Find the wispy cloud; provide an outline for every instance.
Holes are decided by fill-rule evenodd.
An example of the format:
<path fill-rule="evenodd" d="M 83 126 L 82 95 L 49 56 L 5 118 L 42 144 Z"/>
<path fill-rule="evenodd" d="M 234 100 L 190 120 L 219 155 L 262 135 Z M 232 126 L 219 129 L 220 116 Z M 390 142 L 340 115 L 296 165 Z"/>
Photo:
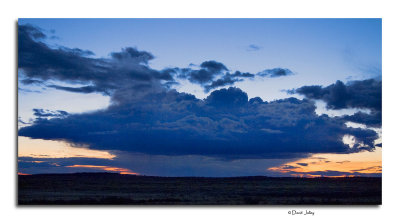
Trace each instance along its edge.
<path fill-rule="evenodd" d="M 246 51 L 258 51 L 262 49 L 262 47 L 255 44 L 251 44 L 249 45 L 248 45 L 246 49 L 248 50 Z"/>

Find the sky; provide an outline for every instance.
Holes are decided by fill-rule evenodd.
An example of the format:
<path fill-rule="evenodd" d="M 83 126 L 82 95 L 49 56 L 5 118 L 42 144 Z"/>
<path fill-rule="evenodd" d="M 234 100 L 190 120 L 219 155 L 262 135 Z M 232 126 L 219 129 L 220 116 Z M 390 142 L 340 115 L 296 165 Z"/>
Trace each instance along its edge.
<path fill-rule="evenodd" d="M 18 170 L 20 174 L 88 172 L 93 171 L 162 176 L 294 176 L 303 177 L 382 176 L 381 156 L 382 68 L 382 34 L 381 19 L 18 19 Z"/>

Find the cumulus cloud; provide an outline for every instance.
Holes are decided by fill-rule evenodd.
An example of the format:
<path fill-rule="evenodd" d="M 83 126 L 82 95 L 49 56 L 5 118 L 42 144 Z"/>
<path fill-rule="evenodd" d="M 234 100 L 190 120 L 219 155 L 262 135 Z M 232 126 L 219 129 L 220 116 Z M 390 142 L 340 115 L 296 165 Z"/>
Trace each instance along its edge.
<path fill-rule="evenodd" d="M 354 122 L 365 124 L 368 126 L 379 127 L 381 126 L 382 112 L 382 80 L 368 79 L 369 80 L 352 81 L 345 84 L 340 81 L 326 87 L 318 86 L 304 86 L 289 92 L 292 93 L 297 93 L 303 95 L 307 98 L 325 101 L 328 109 L 336 109 L 353 108 L 368 109 L 371 111 L 369 114 L 358 112 L 352 115 L 345 115 L 343 119 Z"/>
<path fill-rule="evenodd" d="M 368 79 L 370 80 L 355 81 L 349 82 L 346 86 L 342 81 L 338 81 L 334 84 L 330 85 L 326 87 L 318 86 L 304 86 L 300 88 L 296 89 L 296 93 L 302 94 L 308 98 L 313 99 L 320 99 L 326 102 L 329 109 L 357 108 L 367 108 L 371 109 L 380 110 L 382 105 L 382 82 L 374 79 Z"/>
<path fill-rule="evenodd" d="M 377 134 L 371 130 L 347 127 L 343 121 L 330 118 L 324 115 L 318 116 L 315 112 L 315 104 L 310 101 L 291 98 L 268 102 L 260 101 L 256 99 L 249 101 L 246 93 L 237 88 L 231 88 L 214 91 L 204 100 L 197 99 L 193 95 L 177 92 L 173 90 L 157 93 L 150 93 L 139 99 L 134 99 L 123 104 L 112 105 L 107 109 L 86 114 L 71 114 L 64 118 L 38 119 L 30 126 L 19 129 L 19 135 L 34 138 L 61 140 L 67 141 L 78 145 L 86 145 L 93 149 L 118 150 L 157 155 L 201 155 L 235 159 L 236 158 L 287 158 L 303 156 L 309 153 L 342 153 L 357 152 L 361 150 L 373 150 Z M 342 142 L 342 137 L 347 134 L 352 135 L 360 142 L 360 146 L 355 150 Z"/>

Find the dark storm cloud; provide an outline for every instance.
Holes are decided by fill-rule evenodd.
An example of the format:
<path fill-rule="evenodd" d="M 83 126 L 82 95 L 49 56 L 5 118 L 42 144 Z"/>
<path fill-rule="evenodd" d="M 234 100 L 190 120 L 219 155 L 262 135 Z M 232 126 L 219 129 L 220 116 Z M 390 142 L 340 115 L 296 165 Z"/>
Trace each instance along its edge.
<path fill-rule="evenodd" d="M 263 71 L 258 73 L 257 75 L 263 77 L 268 77 L 273 78 L 277 77 L 293 75 L 294 74 L 291 70 L 282 68 L 274 68 L 272 69 L 267 69 Z"/>
<path fill-rule="evenodd" d="M 289 92 L 292 93 L 298 93 L 310 99 L 314 99 L 321 100 L 327 103 L 327 109 L 338 109 L 353 108 L 368 109 L 372 112 L 369 114 L 358 112 L 352 115 L 347 115 L 343 117 L 345 120 L 365 124 L 369 126 L 379 127 L 381 126 L 382 112 L 382 81 L 373 79 L 367 79 L 369 80 L 353 81 L 346 84 L 340 81 L 326 87 L 318 86 L 304 86 Z"/>
<path fill-rule="evenodd" d="M 148 61 L 154 58 L 152 54 L 129 47 L 123 49 L 119 52 L 111 53 L 111 58 L 90 58 L 94 54 L 89 51 L 78 49 L 72 49 L 64 47 L 52 48 L 41 41 L 45 39 L 46 35 L 38 29 L 29 25 L 19 25 L 18 30 L 18 68 L 22 70 L 25 78 L 21 83 L 28 84 L 41 83 L 52 80 L 63 81 L 72 84 L 87 84 L 88 86 L 80 88 L 65 87 L 55 85 L 49 86 L 62 90 L 85 93 L 98 92 L 107 94 L 120 89 L 128 89 L 139 86 L 146 86 L 150 89 L 159 88 L 161 81 L 173 81 L 174 79 L 169 73 L 156 71 L 148 67 Z"/>
<path fill-rule="evenodd" d="M 381 110 L 382 102 L 382 82 L 374 79 L 368 79 L 370 80 L 355 81 L 349 82 L 346 86 L 342 81 L 338 81 L 334 84 L 330 85 L 326 87 L 318 86 L 304 86 L 295 90 L 296 93 L 301 94 L 311 99 L 321 99 L 327 103 L 327 108 L 332 109 L 355 108 L 365 108 L 377 110 Z"/>
<path fill-rule="evenodd" d="M 373 150 L 374 146 L 373 141 L 378 137 L 374 131 L 346 127 L 343 121 L 330 118 L 324 115 L 318 116 L 315 112 L 315 104 L 310 101 L 291 98 L 274 101 L 267 103 L 255 99 L 251 104 L 246 93 L 237 88 L 231 88 L 214 91 L 204 100 L 196 99 L 193 95 L 177 92 L 173 90 L 157 93 L 151 93 L 142 97 L 123 104 L 112 105 L 107 109 L 85 114 L 71 114 L 65 118 L 37 119 L 32 126 L 24 127 L 19 130 L 19 135 L 43 139 L 64 140 L 79 145 L 88 145 L 91 149 L 118 150 L 157 155 L 204 155 L 231 159 L 248 158 L 287 158 L 300 157 L 310 153 L 342 153 L 357 152 L 361 150 Z M 354 135 L 360 145 L 350 148 L 341 141 L 344 134 Z"/>

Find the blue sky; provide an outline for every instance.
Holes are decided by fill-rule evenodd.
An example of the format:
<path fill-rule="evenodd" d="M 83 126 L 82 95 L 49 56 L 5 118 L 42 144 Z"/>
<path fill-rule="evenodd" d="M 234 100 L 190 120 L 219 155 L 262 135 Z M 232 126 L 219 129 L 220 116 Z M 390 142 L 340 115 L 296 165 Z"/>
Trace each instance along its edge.
<path fill-rule="evenodd" d="M 328 86 L 339 80 L 350 85 L 349 91 L 356 92 L 353 88 L 359 90 L 358 85 L 351 85 L 349 81 L 361 81 L 369 79 L 381 81 L 382 40 L 381 19 L 19 19 L 18 25 L 33 25 L 48 37 L 37 41 L 43 42 L 51 49 L 63 48 L 89 50 L 95 54 L 81 57 L 97 60 L 106 60 L 113 64 L 111 52 L 125 52 L 126 47 L 136 47 L 135 53 L 143 55 L 148 52 L 155 57 L 141 62 L 146 63 L 144 67 L 160 71 L 166 68 L 178 68 L 183 76 L 185 68 L 193 71 L 210 68 L 202 63 L 206 61 L 214 61 L 217 66 L 225 66 L 220 71 L 232 74 L 236 71 L 247 72 L 254 76 L 205 92 L 202 85 L 193 80 L 195 71 L 184 78 L 173 77 L 180 84 L 171 86 L 181 93 L 191 93 L 198 99 L 206 99 L 215 90 L 232 86 L 238 87 L 251 98 L 258 97 L 265 101 L 293 97 L 317 100 L 317 113 L 324 111 L 329 114 L 341 115 L 378 108 L 355 100 L 345 101 L 346 107 L 331 101 L 330 95 L 307 95 L 309 89 L 304 93 L 288 94 L 286 90 L 299 89 L 304 86 L 321 85 L 321 91 L 330 91 L 341 85 Z M 109 104 L 115 102 L 116 94 L 106 94 L 99 91 L 87 94 L 58 90 L 50 85 L 69 87 L 81 87 L 99 80 L 86 79 L 69 79 L 64 76 L 49 76 L 40 74 L 30 66 L 19 66 L 19 80 L 28 77 L 45 82 L 40 85 L 20 84 L 19 97 L 19 117 L 24 122 L 35 119 L 32 109 L 62 110 L 74 114 L 102 109 L 106 109 Z M 270 78 L 258 74 L 263 71 L 275 68 L 288 69 L 291 74 Z M 86 140 L 45 136 L 34 136 L 43 139 L 61 139 L 70 143 L 82 143 Z M 290 161 L 273 162 L 266 160 L 265 168 Z M 181 155 L 198 155 L 207 157 L 208 153 L 198 152 L 179 154 Z M 333 104 L 330 110 L 322 109 L 326 105 L 320 101 Z M 251 172 L 237 169 L 236 174 L 251 174 Z M 177 158 L 168 153 L 152 155 L 169 155 L 164 160 Z M 272 134 L 282 130 L 262 128 Z M 100 146 L 93 144 L 90 149 L 105 149 Z M 218 161 L 214 161 L 205 169 L 210 169 Z M 233 163 L 224 163 L 226 170 Z M 238 93 L 232 90 L 221 94 Z M 31 132 L 24 135 L 30 137 L 35 134 Z M 259 169 L 253 173 L 259 174 L 263 172 Z M 188 163 L 187 157 L 181 162 Z M 33 122 L 33 127 L 41 124 Z M 261 166 L 258 162 L 254 170 Z M 311 156 L 304 154 L 300 158 Z M 216 119 L 215 114 L 209 116 Z M 227 172 L 234 176 L 235 172 Z"/>
<path fill-rule="evenodd" d="M 285 97 L 283 93 L 278 90 L 299 87 L 308 83 L 328 85 L 338 80 L 363 79 L 380 76 L 381 58 L 381 19 L 20 19 L 19 24 L 29 23 L 40 27 L 57 38 L 48 40 L 49 44 L 90 50 L 95 53 L 95 57 L 108 57 L 110 52 L 115 52 L 125 47 L 130 46 L 150 52 L 156 57 L 150 64 L 153 68 L 161 69 L 174 66 L 185 67 L 191 64 L 199 64 L 207 60 L 213 60 L 221 62 L 231 69 L 249 72 L 257 72 L 267 68 L 276 67 L 286 67 L 301 75 L 284 80 L 277 79 L 270 82 L 240 83 L 240 87 L 245 88 L 250 95 L 259 96 L 268 100 Z M 260 50 L 250 50 L 249 45 L 259 46 Z M 204 97 L 201 91 L 191 92 Z M 187 92 L 192 89 L 183 87 Z"/>

